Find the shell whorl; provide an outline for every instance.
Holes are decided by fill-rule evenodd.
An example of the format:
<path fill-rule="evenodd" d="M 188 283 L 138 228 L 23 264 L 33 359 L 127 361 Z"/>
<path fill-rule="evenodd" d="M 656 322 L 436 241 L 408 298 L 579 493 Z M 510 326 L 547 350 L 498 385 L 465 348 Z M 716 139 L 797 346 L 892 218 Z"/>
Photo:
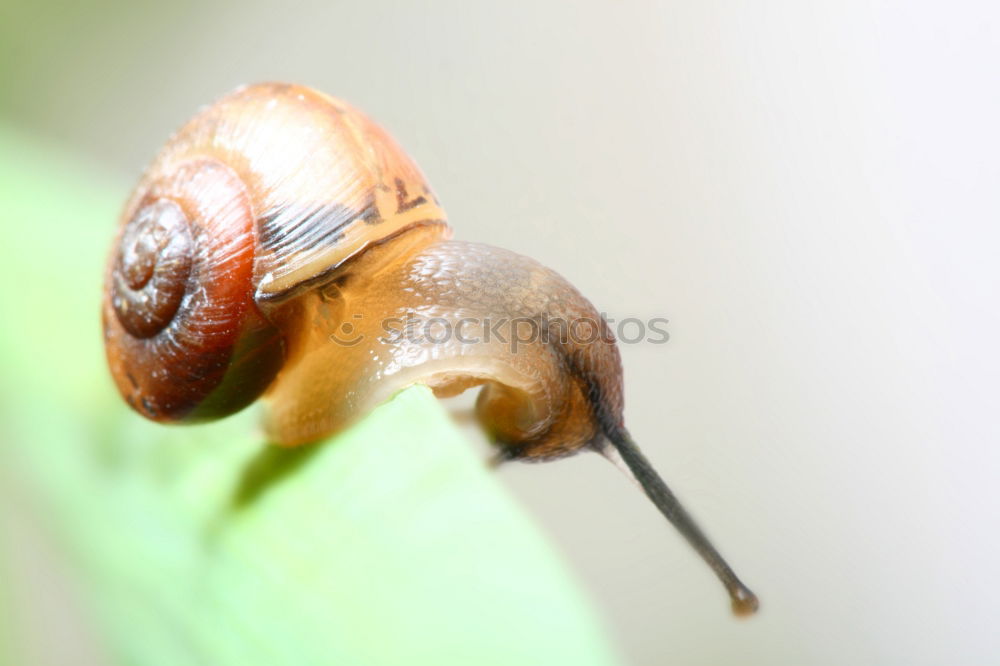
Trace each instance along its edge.
<path fill-rule="evenodd" d="M 346 104 L 305 87 L 285 84 L 260 84 L 239 89 L 199 112 L 167 142 L 145 173 L 127 205 L 122 226 L 108 266 L 104 316 L 107 354 L 114 378 L 127 402 L 148 417 L 163 421 L 211 419 L 236 411 L 256 399 L 276 376 L 283 358 L 281 333 L 271 319 L 281 302 L 324 280 L 348 259 L 410 227 L 423 226 L 431 236 L 450 236 L 443 211 L 417 167 L 380 126 Z"/>
<path fill-rule="evenodd" d="M 208 419 L 234 412 L 253 401 L 273 379 L 281 362 L 282 350 L 278 332 L 261 314 L 252 298 L 255 233 L 254 219 L 244 186 L 235 173 L 219 162 L 204 159 L 188 161 L 149 185 L 131 207 L 109 262 L 103 318 L 109 363 L 116 382 L 129 404 L 149 418 L 163 421 Z"/>
<path fill-rule="evenodd" d="M 152 337 L 168 326 L 179 308 L 184 297 L 194 252 L 189 220 L 178 204 L 170 199 L 157 199 L 139 209 L 123 230 L 112 274 L 112 306 L 119 321 L 130 334 L 138 338 Z"/>

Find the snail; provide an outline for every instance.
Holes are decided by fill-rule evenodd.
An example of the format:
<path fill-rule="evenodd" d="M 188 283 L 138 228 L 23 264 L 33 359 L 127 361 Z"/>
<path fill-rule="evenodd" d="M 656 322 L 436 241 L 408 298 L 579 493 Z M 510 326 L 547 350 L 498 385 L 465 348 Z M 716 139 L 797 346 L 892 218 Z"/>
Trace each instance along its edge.
<path fill-rule="evenodd" d="M 557 273 L 524 256 L 486 245 L 452 240 L 444 210 L 417 166 L 382 128 L 348 104 L 303 86 L 271 83 L 243 87 L 200 111 L 167 142 L 142 177 L 126 205 L 106 269 L 102 317 L 108 364 L 120 394 L 133 409 L 153 421 L 190 423 L 218 419 L 238 411 L 264 396 L 266 435 L 279 446 L 310 443 L 341 430 L 406 386 L 422 382 L 444 397 L 481 385 L 475 409 L 478 420 L 506 459 L 549 460 L 584 450 L 598 451 L 623 468 L 708 563 L 728 591 L 735 614 L 755 612 L 758 599 L 736 576 L 639 450 L 623 424 L 622 366 L 613 334 L 591 303 Z M 434 322 L 453 334 L 435 336 L 422 322 Z"/>

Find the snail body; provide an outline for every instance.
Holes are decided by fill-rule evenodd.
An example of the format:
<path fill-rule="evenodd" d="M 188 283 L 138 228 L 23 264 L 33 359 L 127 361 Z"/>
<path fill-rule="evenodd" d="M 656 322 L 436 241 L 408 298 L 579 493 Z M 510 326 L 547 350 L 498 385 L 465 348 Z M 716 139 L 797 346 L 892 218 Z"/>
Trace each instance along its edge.
<path fill-rule="evenodd" d="M 481 384 L 476 416 L 507 459 L 545 460 L 590 448 L 622 464 L 720 576 L 738 613 L 752 612 L 758 603 L 707 541 L 636 447 L 624 427 L 621 361 L 613 336 L 594 306 L 557 273 L 526 257 L 481 244 L 452 240 L 445 213 L 417 166 L 379 126 L 347 104 L 299 85 L 265 84 L 243 87 L 198 113 L 169 140 L 143 176 L 125 208 L 108 264 L 102 314 L 109 367 L 123 398 L 139 413 L 159 422 L 196 422 L 224 417 L 265 396 L 265 432 L 275 444 L 294 445 L 315 441 L 347 426 L 406 386 L 422 382 L 444 397 Z M 414 335 L 413 322 L 435 322 L 448 330 L 448 336 Z"/>

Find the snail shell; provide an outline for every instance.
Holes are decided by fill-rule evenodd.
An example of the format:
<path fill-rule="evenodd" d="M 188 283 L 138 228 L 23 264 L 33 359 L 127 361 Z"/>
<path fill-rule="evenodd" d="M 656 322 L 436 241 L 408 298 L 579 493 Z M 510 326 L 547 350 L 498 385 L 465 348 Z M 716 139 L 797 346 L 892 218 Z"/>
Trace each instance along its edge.
<path fill-rule="evenodd" d="M 109 363 L 116 383 L 128 403 L 145 416 L 158 421 L 196 421 L 217 418 L 246 407 L 272 382 L 283 362 L 282 337 L 263 311 L 320 281 L 352 257 L 408 228 L 421 227 L 426 235 L 450 236 L 445 216 L 418 168 L 381 128 L 349 105 L 302 86 L 267 84 L 241 88 L 195 116 L 171 138 L 141 179 L 123 214 L 123 224 L 109 262 L 103 316 Z"/>

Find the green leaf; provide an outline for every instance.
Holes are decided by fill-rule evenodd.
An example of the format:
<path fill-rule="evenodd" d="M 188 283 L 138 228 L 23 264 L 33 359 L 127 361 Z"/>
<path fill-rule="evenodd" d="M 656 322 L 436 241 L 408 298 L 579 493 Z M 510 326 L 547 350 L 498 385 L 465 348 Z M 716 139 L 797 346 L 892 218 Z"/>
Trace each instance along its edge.
<path fill-rule="evenodd" d="M 0 466 L 28 482 L 45 508 L 44 520 L 70 552 L 106 643 L 123 664 L 434 664 L 610 664 L 615 660 L 589 602 L 538 530 L 490 475 L 426 387 L 402 392 L 354 428 L 318 445 L 285 450 L 262 443 L 255 409 L 207 426 L 163 427 L 130 414 L 115 393 L 105 369 L 98 319 L 103 259 L 127 186 L 54 149 L 0 127 L 0 210 L 4 211 L 0 250 L 0 304 L 7 315 L 0 336 Z"/>

